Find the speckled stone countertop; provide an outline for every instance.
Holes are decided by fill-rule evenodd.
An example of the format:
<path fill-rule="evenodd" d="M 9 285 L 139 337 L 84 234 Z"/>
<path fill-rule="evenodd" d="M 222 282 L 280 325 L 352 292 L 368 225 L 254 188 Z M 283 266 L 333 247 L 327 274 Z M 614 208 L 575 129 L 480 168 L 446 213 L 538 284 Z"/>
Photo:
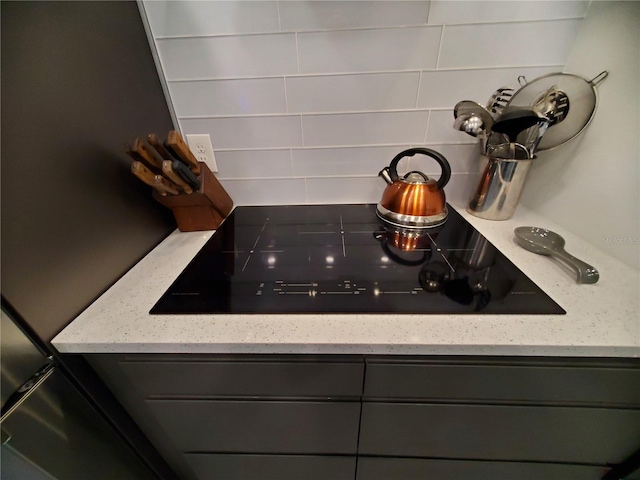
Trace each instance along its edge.
<path fill-rule="evenodd" d="M 238 315 L 226 314 L 204 315 L 149 315 L 150 309 L 214 232 L 173 233 L 134 267 L 58 335 L 51 342 L 61 353 L 247 353 L 469 355 L 599 356 L 622 357 L 640 357 L 640 273 L 553 223 L 520 206 L 512 219 L 505 221 L 486 221 L 470 215 L 454 204 L 465 218 L 549 295 L 567 311 L 567 315 L 496 315 L 334 314 Z M 551 229 L 564 236 L 569 252 L 595 266 L 600 271 L 600 281 L 594 285 L 577 285 L 570 271 L 552 259 L 527 252 L 514 243 L 513 229 L 524 224 Z"/>

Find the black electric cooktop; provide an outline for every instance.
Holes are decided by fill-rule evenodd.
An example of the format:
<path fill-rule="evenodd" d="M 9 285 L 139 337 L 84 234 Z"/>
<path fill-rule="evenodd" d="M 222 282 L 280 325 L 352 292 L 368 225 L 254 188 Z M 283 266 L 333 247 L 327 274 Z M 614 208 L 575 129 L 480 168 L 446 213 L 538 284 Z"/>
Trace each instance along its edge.
<path fill-rule="evenodd" d="M 567 313 L 538 287 L 455 211 L 449 207 L 449 217 L 444 225 L 413 235 L 387 227 L 376 217 L 374 205 L 314 205 L 310 206 L 273 206 L 237 207 L 210 239 L 151 310 L 152 314 L 261 313 L 336 313 L 515 314 L 562 314 Z"/>

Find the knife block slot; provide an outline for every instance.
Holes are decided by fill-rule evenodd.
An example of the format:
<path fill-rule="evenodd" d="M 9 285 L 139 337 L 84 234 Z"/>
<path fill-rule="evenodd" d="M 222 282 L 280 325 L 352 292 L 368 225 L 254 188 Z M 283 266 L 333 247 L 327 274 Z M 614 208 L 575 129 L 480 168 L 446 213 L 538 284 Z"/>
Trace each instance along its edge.
<path fill-rule="evenodd" d="M 179 229 L 181 232 L 212 230 L 217 229 L 222 222 L 231 211 L 233 207 L 233 201 L 205 163 L 199 162 L 201 170 L 200 180 L 201 184 L 199 190 L 189 194 L 172 195 L 162 196 L 154 189 L 153 196 L 158 202 L 172 210 Z"/>

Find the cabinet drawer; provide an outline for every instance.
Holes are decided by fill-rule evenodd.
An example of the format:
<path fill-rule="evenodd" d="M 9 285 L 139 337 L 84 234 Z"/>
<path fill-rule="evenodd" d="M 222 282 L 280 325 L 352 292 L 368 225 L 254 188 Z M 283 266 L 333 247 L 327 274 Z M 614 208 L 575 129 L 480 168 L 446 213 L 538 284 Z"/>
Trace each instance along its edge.
<path fill-rule="evenodd" d="M 385 398 L 462 401 L 548 403 L 581 405 L 640 406 L 640 368 L 604 368 L 582 367 L 441 364 L 420 364 L 368 363 L 364 394 L 366 398 Z"/>
<path fill-rule="evenodd" d="M 180 452 L 218 452 L 332 454 L 355 454 L 357 445 L 360 403 L 345 402 L 231 401 L 154 400 L 147 400 L 147 404 L 161 426 Z"/>
<path fill-rule="evenodd" d="M 467 480 L 489 479 L 494 480 L 599 480 L 609 469 L 605 467 L 600 467 L 577 465 L 511 462 L 474 461 L 395 458 L 362 457 L 358 458 L 357 480 L 414 480 L 418 479 Z"/>
<path fill-rule="evenodd" d="M 190 361 L 178 362 L 120 361 L 120 366 L 126 376 L 139 392 L 147 396 L 232 396 L 315 397 L 357 397 L 361 395 L 364 367 L 364 363 L 335 362 L 326 363 L 284 362 L 200 362 Z"/>
<path fill-rule="evenodd" d="M 356 457 L 340 456 L 280 455 L 214 454 L 185 454 L 185 459 L 196 475 L 198 479 L 205 480 L 216 479 L 235 480 L 353 480 L 356 467 Z"/>
<path fill-rule="evenodd" d="M 485 459 L 599 464 L 619 463 L 640 447 L 640 411 L 619 409 L 469 405 L 363 403 L 359 453 L 367 455 Z"/>

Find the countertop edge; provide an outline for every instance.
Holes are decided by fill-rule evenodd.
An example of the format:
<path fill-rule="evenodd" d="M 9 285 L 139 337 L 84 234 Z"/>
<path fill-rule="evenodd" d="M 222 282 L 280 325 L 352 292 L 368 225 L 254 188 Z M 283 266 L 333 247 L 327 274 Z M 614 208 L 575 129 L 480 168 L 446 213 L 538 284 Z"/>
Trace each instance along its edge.
<path fill-rule="evenodd" d="M 479 219 L 454 204 L 456 210 L 538 285 L 568 312 L 562 316 L 538 316 L 480 315 L 462 316 L 396 315 L 391 323 L 384 315 L 274 315 L 256 316 L 228 315 L 164 316 L 147 314 L 149 310 L 214 232 L 174 232 L 55 337 L 51 344 L 62 353 L 229 353 L 443 355 L 497 355 L 585 357 L 640 357 L 639 272 L 520 205 L 513 219 L 498 222 Z M 570 252 L 594 263 L 601 272 L 601 281 L 595 285 L 576 285 L 567 271 L 546 258 L 524 251 L 513 242 L 513 227 L 528 224 L 549 228 L 565 236 Z"/>

